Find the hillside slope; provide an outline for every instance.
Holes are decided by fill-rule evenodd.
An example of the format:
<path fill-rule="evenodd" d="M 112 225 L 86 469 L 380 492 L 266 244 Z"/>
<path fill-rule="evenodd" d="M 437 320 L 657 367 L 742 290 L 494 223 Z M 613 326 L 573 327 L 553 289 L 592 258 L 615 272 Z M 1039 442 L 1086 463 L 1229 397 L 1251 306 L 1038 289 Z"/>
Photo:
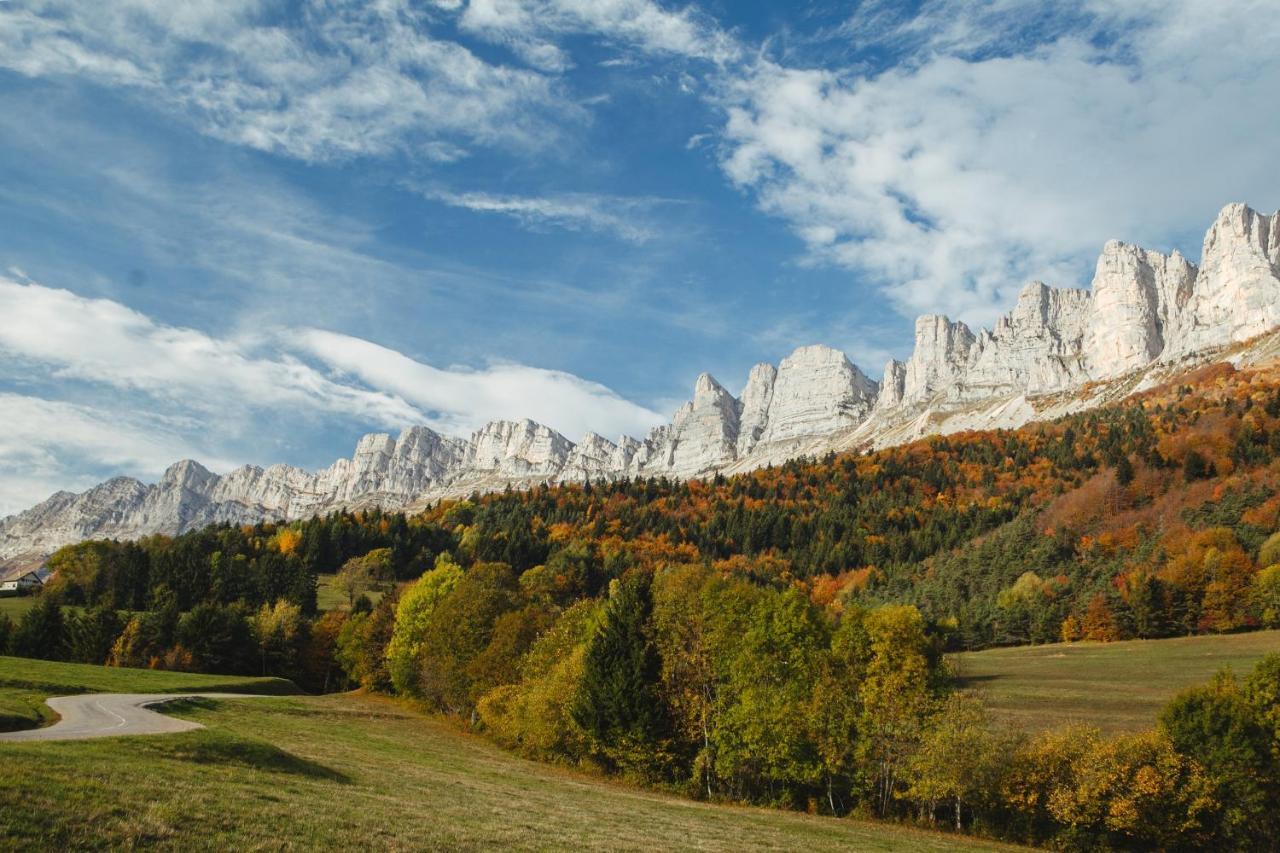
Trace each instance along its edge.
<path fill-rule="evenodd" d="M 188 704 L 171 712 L 207 725 L 205 730 L 165 736 L 55 744 L 0 744 L 0 802 L 21 807 L 0 809 L 0 845 L 16 849 L 143 846 L 177 850 L 270 847 L 439 850 L 506 849 L 648 850 L 655 849 L 746 850 L 1000 850 L 1014 847 L 881 825 L 767 810 L 708 805 L 670 797 L 515 758 L 440 721 L 423 716 L 392 700 L 352 695 Z M 69 671 L 63 666 L 56 678 L 65 681 Z M 29 661 L 34 672 L 45 664 Z"/>

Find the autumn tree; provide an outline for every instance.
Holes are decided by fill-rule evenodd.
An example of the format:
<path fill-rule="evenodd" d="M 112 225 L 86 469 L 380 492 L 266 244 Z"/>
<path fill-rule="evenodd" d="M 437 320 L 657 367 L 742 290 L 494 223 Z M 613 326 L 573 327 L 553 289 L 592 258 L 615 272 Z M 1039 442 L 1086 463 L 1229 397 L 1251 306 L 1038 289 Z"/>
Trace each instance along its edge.
<path fill-rule="evenodd" d="M 252 628 L 259 656 L 261 675 L 287 676 L 291 674 L 298 660 L 301 648 L 306 639 L 306 628 L 299 605 L 280 600 L 273 605 L 263 604 L 253 617 Z"/>
<path fill-rule="evenodd" d="M 490 645 L 495 624 L 502 615 L 516 608 L 519 602 L 519 588 L 516 575 L 510 566 L 504 563 L 476 563 L 466 570 L 453 588 L 442 596 L 427 619 L 418 653 L 419 687 L 422 696 L 443 710 L 453 714 L 470 715 L 481 695 L 491 686 L 477 681 L 471 668 L 472 661 Z"/>
<path fill-rule="evenodd" d="M 1226 670 L 1209 685 L 1187 690 L 1174 699 L 1161 713 L 1160 726 L 1178 752 L 1201 765 L 1212 780 L 1217 807 L 1213 835 L 1219 844 L 1238 849 L 1256 849 L 1274 839 L 1280 831 L 1280 815 L 1273 806 L 1280 800 L 1280 774 L 1273 746 L 1273 735 L 1232 674 Z"/>
<path fill-rule="evenodd" d="M 860 691 L 862 710 L 860 721 L 859 762 L 877 814 L 888 814 L 904 777 L 907 763 L 921 739 L 925 721 L 932 708 L 932 685 L 935 675 L 931 670 L 923 619 L 913 606 L 889 605 L 869 612 L 865 620 L 869 646 L 869 659 Z"/>
<path fill-rule="evenodd" d="M 392 684 L 396 692 L 408 695 L 420 695 L 419 682 L 421 646 L 436 607 L 442 599 L 456 587 L 463 575 L 463 570 L 446 555 L 439 556 L 433 569 L 425 573 L 402 594 L 396 609 L 394 626 L 386 652 L 387 666 Z"/>
<path fill-rule="evenodd" d="M 942 702 L 929 720 L 917 751 L 910 757 L 907 770 L 908 784 L 903 796 L 922 805 L 933 821 L 937 805 L 949 806 L 953 813 L 955 830 L 962 830 L 964 809 L 993 805 L 1008 768 L 1008 758 L 1014 747 L 1013 738 L 996 733 L 991 727 L 985 707 L 978 697 L 965 693 L 954 693 Z"/>

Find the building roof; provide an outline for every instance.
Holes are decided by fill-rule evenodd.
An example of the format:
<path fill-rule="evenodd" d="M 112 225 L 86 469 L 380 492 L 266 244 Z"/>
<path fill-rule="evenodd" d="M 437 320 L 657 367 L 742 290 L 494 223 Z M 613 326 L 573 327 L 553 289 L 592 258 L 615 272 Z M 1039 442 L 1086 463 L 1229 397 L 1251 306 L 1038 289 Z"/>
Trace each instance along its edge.
<path fill-rule="evenodd" d="M 16 581 L 29 576 L 32 580 L 43 583 L 43 580 L 38 571 L 32 569 L 24 566 L 12 566 L 10 567 L 0 568 L 0 583 Z"/>

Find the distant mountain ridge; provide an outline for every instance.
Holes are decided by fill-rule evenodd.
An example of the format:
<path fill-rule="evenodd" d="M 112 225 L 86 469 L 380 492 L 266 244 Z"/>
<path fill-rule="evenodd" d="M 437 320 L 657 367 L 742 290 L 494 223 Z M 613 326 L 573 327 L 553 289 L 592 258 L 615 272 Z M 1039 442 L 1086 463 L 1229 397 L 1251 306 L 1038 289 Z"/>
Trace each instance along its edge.
<path fill-rule="evenodd" d="M 914 354 L 905 362 L 889 361 L 878 384 L 838 351 L 824 346 L 803 346 L 779 363 L 756 365 L 737 398 L 705 372 L 697 379 L 692 398 L 642 440 L 623 435 L 616 443 L 590 432 L 577 443 L 532 420 L 494 421 L 464 440 L 418 426 L 396 436 L 378 433 L 361 437 L 352 456 L 316 473 L 285 465 L 241 467 L 219 477 L 192 460 L 177 462 L 153 486 L 119 476 L 78 495 L 60 491 L 35 507 L 0 521 L 0 558 L 49 552 L 60 546 L 89 538 L 174 534 L 216 522 L 243 523 L 304 517 L 341 507 L 412 508 L 440 498 L 538 483 L 638 476 L 692 477 L 737 472 L 803 455 L 891 445 L 932 433 L 1015 426 L 1113 401 L 1215 357 L 1252 362 L 1280 355 L 1280 262 L 1280 212 L 1267 217 L 1240 203 L 1224 207 L 1206 234 L 1199 268 L 1176 252 L 1165 255 L 1113 240 L 1104 245 L 1090 290 L 1057 289 L 1035 281 L 1023 289 L 1013 310 L 976 334 L 964 324 L 931 314 L 916 320 Z"/>

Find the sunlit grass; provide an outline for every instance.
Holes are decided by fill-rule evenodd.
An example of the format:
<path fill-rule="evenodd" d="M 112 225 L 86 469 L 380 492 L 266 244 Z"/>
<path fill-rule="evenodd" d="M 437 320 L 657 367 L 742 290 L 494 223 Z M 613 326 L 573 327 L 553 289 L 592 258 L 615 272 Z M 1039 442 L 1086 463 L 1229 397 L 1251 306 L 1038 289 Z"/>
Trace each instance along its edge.
<path fill-rule="evenodd" d="M 770 810 L 709 805 L 646 791 L 570 770 L 521 760 L 480 739 L 388 698 L 347 695 L 188 702 L 168 711 L 206 724 L 206 729 L 173 735 L 74 742 L 0 745 L 0 845 L 26 849 L 153 846 L 171 849 L 317 848 L 447 850 L 500 849 L 679 850 L 1010 850 L 990 843 L 896 827 Z M 95 668 L 86 668 L 85 687 L 99 683 Z"/>
<path fill-rule="evenodd" d="M 1079 643 L 995 649 L 953 656 L 964 685 L 983 691 L 996 717 L 1031 731 L 1082 721 L 1110 732 L 1136 731 L 1152 727 L 1162 707 L 1181 690 L 1206 681 L 1227 664 L 1245 675 L 1262 656 L 1280 650 L 1280 631 L 1108 643 Z"/>

